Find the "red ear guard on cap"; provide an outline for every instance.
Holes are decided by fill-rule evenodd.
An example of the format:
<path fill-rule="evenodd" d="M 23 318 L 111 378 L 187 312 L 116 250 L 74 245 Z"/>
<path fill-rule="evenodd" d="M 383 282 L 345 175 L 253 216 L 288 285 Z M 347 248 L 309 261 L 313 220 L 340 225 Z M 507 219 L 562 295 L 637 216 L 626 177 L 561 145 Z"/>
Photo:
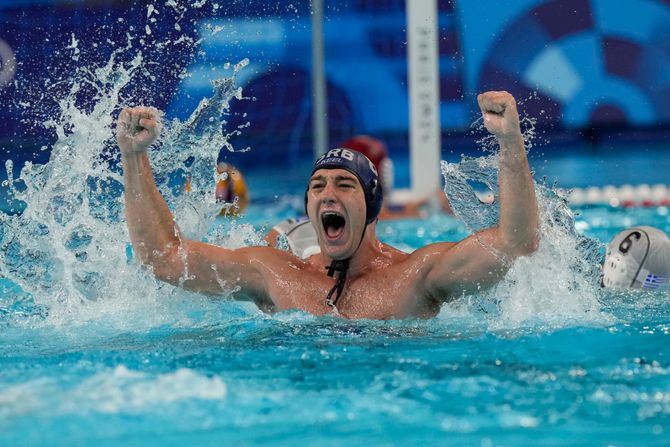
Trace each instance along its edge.
<path fill-rule="evenodd" d="M 343 148 L 352 149 L 366 156 L 374 165 L 378 173 L 380 182 L 384 187 L 388 182 L 394 180 L 385 177 L 384 171 L 382 168 L 383 163 L 390 160 L 386 146 L 382 141 L 373 137 L 366 135 L 357 135 L 342 143 L 341 147 Z"/>

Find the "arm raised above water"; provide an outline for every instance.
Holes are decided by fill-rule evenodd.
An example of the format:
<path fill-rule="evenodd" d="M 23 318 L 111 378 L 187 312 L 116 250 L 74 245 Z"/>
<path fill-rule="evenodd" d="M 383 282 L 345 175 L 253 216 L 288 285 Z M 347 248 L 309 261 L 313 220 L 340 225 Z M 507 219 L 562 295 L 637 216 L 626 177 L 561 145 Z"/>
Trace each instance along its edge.
<path fill-rule="evenodd" d="M 141 263 L 151 267 L 154 275 L 159 279 L 195 291 L 211 294 L 219 294 L 238 286 L 247 294 L 259 300 L 267 300 L 267 294 L 262 275 L 258 269 L 254 268 L 255 260 L 261 259 L 270 248 L 264 247 L 253 247 L 231 250 L 183 238 L 164 199 L 156 187 L 148 155 L 148 148 L 159 136 L 161 125 L 161 115 L 156 109 L 143 107 L 122 110 L 117 123 L 117 141 L 122 154 L 124 181 L 125 212 L 134 253 Z"/>
<path fill-rule="evenodd" d="M 500 220 L 498 226 L 477 233 L 456 244 L 440 244 L 424 248 L 430 254 L 426 285 L 429 295 L 445 297 L 470 292 L 493 285 L 503 277 L 514 259 L 531 254 L 537 249 L 539 242 L 539 218 L 533 181 L 525 151 L 515 100 L 508 92 L 487 92 L 477 96 L 486 129 L 496 136 L 500 147 L 499 170 Z"/>

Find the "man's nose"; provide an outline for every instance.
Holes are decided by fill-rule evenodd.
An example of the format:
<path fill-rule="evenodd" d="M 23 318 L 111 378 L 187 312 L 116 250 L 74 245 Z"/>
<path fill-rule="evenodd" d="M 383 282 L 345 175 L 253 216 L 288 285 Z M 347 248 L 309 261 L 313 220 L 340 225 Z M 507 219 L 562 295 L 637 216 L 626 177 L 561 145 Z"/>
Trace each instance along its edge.
<path fill-rule="evenodd" d="M 321 199 L 322 203 L 331 203 L 335 201 L 335 189 L 332 183 L 327 183 L 324 188 L 321 195 Z"/>

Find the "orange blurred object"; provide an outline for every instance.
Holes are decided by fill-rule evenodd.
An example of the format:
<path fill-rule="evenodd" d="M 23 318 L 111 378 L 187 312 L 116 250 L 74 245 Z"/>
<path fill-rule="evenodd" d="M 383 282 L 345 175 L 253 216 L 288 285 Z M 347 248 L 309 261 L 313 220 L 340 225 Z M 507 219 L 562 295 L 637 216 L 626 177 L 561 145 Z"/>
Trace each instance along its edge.
<path fill-rule="evenodd" d="M 216 168 L 217 181 L 215 191 L 216 202 L 224 205 L 218 215 L 225 216 L 237 216 L 241 214 L 249 203 L 249 197 L 247 184 L 241 172 L 234 166 L 228 163 L 220 162 Z M 191 186 L 190 178 L 186 182 L 185 189 L 186 193 L 190 192 Z"/>
<path fill-rule="evenodd" d="M 243 176 L 238 168 L 228 163 L 222 162 L 217 165 L 217 177 L 225 177 L 217 181 L 215 193 L 217 203 L 231 204 L 235 206 L 224 206 L 221 211 L 220 215 L 232 214 L 237 215 L 243 212 L 249 202 L 248 188 Z"/>

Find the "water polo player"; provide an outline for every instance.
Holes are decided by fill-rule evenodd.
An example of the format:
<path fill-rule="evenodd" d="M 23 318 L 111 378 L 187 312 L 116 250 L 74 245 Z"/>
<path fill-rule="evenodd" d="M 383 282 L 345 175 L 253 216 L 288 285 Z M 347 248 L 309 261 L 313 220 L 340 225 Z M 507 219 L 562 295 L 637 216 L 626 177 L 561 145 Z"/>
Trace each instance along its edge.
<path fill-rule="evenodd" d="M 342 148 L 329 151 L 317 160 L 311 174 L 305 196 L 306 211 L 318 236 L 320 252 L 302 260 L 290 252 L 266 246 L 227 249 L 182 237 L 166 204 L 155 185 L 147 149 L 156 140 L 160 128 L 159 115 L 155 109 L 140 107 L 123 110 L 118 120 L 117 138 L 123 159 L 126 213 L 130 236 L 137 259 L 159 279 L 187 289 L 213 295 L 231 294 L 235 299 L 251 299 L 266 311 L 298 309 L 318 315 L 335 312 L 344 317 L 384 319 L 411 317 L 428 317 L 436 315 L 442 303 L 495 284 L 503 277 L 514 259 L 535 252 L 539 239 L 538 211 L 533 183 L 526 156 L 514 97 L 505 92 L 487 92 L 477 97 L 486 128 L 497 137 L 500 147 L 500 221 L 498 226 L 481 231 L 457 243 L 447 242 L 428 245 L 408 254 L 380 242 L 376 235 L 376 223 L 383 196 L 377 171 L 373 164 L 361 154 Z"/>
<path fill-rule="evenodd" d="M 668 279 L 670 275 L 670 240 L 667 234 L 656 228 L 645 226 L 640 226 L 627 229 L 617 234 L 608 245 L 603 266 L 602 286 L 609 288 L 631 288 L 658 289 L 668 285 Z"/>

